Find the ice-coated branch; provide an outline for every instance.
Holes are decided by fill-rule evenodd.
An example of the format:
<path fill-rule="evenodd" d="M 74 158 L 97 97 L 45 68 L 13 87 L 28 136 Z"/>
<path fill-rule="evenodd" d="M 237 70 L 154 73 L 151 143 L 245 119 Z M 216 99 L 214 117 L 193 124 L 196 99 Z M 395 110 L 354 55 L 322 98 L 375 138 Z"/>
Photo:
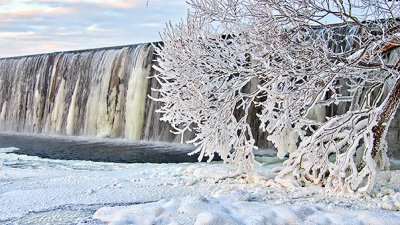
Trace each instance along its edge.
<path fill-rule="evenodd" d="M 368 192 L 373 185 L 376 171 L 387 167 L 385 137 L 388 126 L 398 106 L 397 82 L 399 78 L 397 58 L 389 55 L 399 47 L 399 28 L 400 2 L 380 0 L 345 1 L 305 0 L 193 0 L 188 3 L 192 8 L 186 21 L 175 25 L 169 24 L 163 33 L 163 44 L 156 48 L 158 66 L 153 67 L 158 71 L 155 77 L 160 85 L 158 99 L 163 105 L 156 111 L 162 114 L 161 119 L 171 124 L 175 133 L 194 132 L 195 139 L 186 141 L 198 147 L 192 154 L 199 153 L 199 160 L 206 156 L 210 162 L 217 153 L 225 161 L 241 170 L 251 174 L 254 160 L 253 149 L 257 148 L 249 121 L 255 117 L 249 114 L 251 109 L 257 108 L 257 118 L 260 122 L 259 132 L 268 132 L 268 138 L 278 150 L 278 156 L 282 158 L 289 154 L 289 158 L 276 178 L 277 182 L 301 185 L 312 183 L 338 191 L 355 191 Z"/>
<path fill-rule="evenodd" d="M 312 38 L 318 40 L 322 51 L 326 52 L 339 68 L 350 73 L 337 73 L 336 81 L 343 84 L 333 89 L 324 97 L 323 104 L 327 106 L 343 104 L 338 99 L 351 99 L 350 105 L 344 105 L 347 111 L 338 112 L 330 117 L 315 130 L 302 139 L 296 151 L 291 154 L 275 180 L 286 186 L 288 180 L 297 185 L 312 183 L 326 187 L 331 190 L 367 193 L 372 189 L 377 171 L 388 168 L 387 149 L 385 138 L 390 122 L 398 108 L 399 100 L 399 87 L 398 58 L 389 56 L 399 47 L 398 39 L 399 17 L 399 2 L 371 1 L 366 0 L 355 4 L 338 1 L 296 1 L 294 8 L 285 2 L 275 5 L 275 9 L 294 27 L 299 26 L 311 27 L 310 21 L 317 22 L 318 28 Z M 291 23 L 291 17 L 299 17 L 298 12 L 288 15 L 286 11 L 293 12 L 296 7 L 313 9 Z M 346 29 L 350 27 L 354 32 L 343 37 L 347 44 L 343 45 L 340 40 L 336 42 L 334 36 L 343 35 L 340 29 Z M 342 23 L 338 26 L 331 26 L 322 19 L 328 16 L 335 17 Z M 356 12 L 364 11 L 368 13 L 356 15 Z M 285 5 L 284 9 L 279 4 Z"/>

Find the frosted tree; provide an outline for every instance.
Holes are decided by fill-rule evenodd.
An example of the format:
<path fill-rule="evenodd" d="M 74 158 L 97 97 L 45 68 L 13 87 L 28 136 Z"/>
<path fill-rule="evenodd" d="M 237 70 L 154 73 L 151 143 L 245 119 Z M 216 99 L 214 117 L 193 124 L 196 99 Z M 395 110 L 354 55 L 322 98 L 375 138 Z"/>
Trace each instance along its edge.
<path fill-rule="evenodd" d="M 292 184 L 303 185 L 309 181 L 337 191 L 357 191 L 365 193 L 369 192 L 373 186 L 377 170 L 382 169 L 387 169 L 389 164 L 386 153 L 387 149 L 385 138 L 391 120 L 396 112 L 400 101 L 399 60 L 398 53 L 390 56 L 389 53 L 400 46 L 399 32 L 400 28 L 399 20 L 400 6 L 398 1 L 320 1 L 268 1 L 280 17 L 285 19 L 293 30 L 307 27 L 314 30 L 310 37 L 319 41 L 322 45 L 317 46 L 331 59 L 335 66 L 333 68 L 347 71 L 338 74 L 335 78 L 340 85 L 338 89 L 331 89 L 330 96 L 325 95 L 317 104 L 331 105 L 345 104 L 346 109 L 344 113 L 328 118 L 326 122 L 320 124 L 316 130 L 302 140 L 297 149 L 284 164 L 284 168 L 276 178 L 279 182 L 286 183 L 288 179 L 293 178 Z M 339 24 L 331 26 L 332 21 Z M 343 33 L 343 29 L 349 30 Z"/>
<path fill-rule="evenodd" d="M 250 63 L 248 53 L 253 50 L 245 39 L 241 38 L 239 30 L 235 31 L 235 27 L 230 19 L 238 20 L 240 12 L 233 12 L 234 8 L 227 8 L 225 14 L 228 18 L 230 14 L 239 13 L 227 19 L 226 23 L 214 17 L 211 12 L 199 10 L 207 5 L 197 5 L 203 2 L 192 1 L 193 6 L 196 10 L 188 15 L 187 23 L 182 23 L 176 26 L 169 25 L 164 34 L 163 45 L 156 49 L 159 56 L 158 61 L 159 66 L 155 68 L 160 72 L 156 77 L 161 85 L 159 90 L 161 97 L 156 101 L 161 101 L 165 104 L 157 111 L 163 114 L 162 120 L 169 122 L 178 134 L 193 130 L 196 134 L 196 138 L 188 142 L 199 146 L 194 153 L 200 153 L 199 160 L 205 156 L 209 157 L 210 162 L 213 158 L 216 151 L 224 161 L 234 164 L 240 169 L 248 172 L 252 171 L 254 141 L 248 122 L 248 109 L 252 106 L 254 99 L 257 95 L 257 90 L 244 91 L 245 87 L 255 80 L 260 66 L 255 63 Z M 215 10 L 225 5 L 214 0 L 207 8 Z M 240 117 L 236 117 L 233 112 L 240 107 L 245 113 Z M 214 18 L 218 22 L 214 25 L 212 21 Z M 225 30 L 229 30 L 228 35 L 224 35 Z M 208 13 L 204 15 L 200 13 Z"/>
<path fill-rule="evenodd" d="M 311 105 L 315 95 L 324 86 L 317 83 L 328 82 L 330 72 L 331 62 L 311 45 L 306 35 L 300 33 L 291 35 L 281 22 L 275 18 L 268 4 L 256 3 L 252 1 L 191 1 L 193 12 L 189 13 L 187 22 L 175 26 L 169 25 L 164 34 L 163 45 L 156 50 L 159 55 L 157 69 L 159 73 L 156 77 L 161 85 L 159 91 L 162 97 L 156 100 L 164 103 L 163 107 L 157 111 L 163 114 L 162 119 L 170 123 L 178 134 L 192 129 L 196 134 L 196 138 L 188 142 L 199 146 L 194 153 L 200 152 L 200 159 L 204 156 L 209 156 L 211 161 L 216 152 L 227 162 L 234 164 L 241 170 L 251 172 L 254 157 L 253 150 L 256 146 L 249 123 L 249 108 L 256 107 L 262 109 L 259 117 L 262 123 L 262 129 L 271 133 L 270 139 L 275 143 L 281 155 L 284 156 L 286 152 L 295 150 L 297 140 L 302 133 L 301 126 L 292 126 L 298 118 L 306 115 L 308 106 L 304 108 L 304 102 Z M 326 71 L 323 76 L 308 76 L 310 70 Z M 283 133 L 291 135 L 291 146 L 279 140 L 288 139 Z M 311 65 L 310 58 L 314 59 Z"/>
<path fill-rule="evenodd" d="M 311 182 L 337 190 L 353 190 L 368 191 L 372 186 L 377 164 L 382 168 L 387 167 L 386 150 L 384 140 L 388 125 L 398 106 L 396 94 L 398 70 L 396 59 L 385 59 L 387 53 L 398 46 L 397 26 L 398 2 L 374 1 L 358 1 L 354 3 L 339 1 L 281 1 L 267 0 L 249 1 L 225 0 L 192 0 L 187 22 L 176 25 L 169 25 L 164 34 L 163 45 L 155 49 L 159 55 L 156 77 L 161 85 L 159 101 L 164 105 L 157 111 L 163 114 L 162 119 L 170 123 L 178 134 L 193 130 L 197 136 L 189 142 L 199 146 L 194 153 L 200 153 L 200 157 L 209 156 L 211 161 L 216 152 L 225 161 L 236 165 L 239 169 L 251 173 L 254 159 L 252 150 L 256 147 L 249 123 L 249 109 L 254 106 L 260 110 L 258 118 L 261 122 L 261 129 L 270 134 L 268 139 L 273 142 L 278 150 L 278 156 L 282 157 L 289 152 L 290 157 L 276 178 L 277 183 L 300 185 Z M 324 110 L 335 105 L 345 105 L 346 112 L 326 118 Z"/>

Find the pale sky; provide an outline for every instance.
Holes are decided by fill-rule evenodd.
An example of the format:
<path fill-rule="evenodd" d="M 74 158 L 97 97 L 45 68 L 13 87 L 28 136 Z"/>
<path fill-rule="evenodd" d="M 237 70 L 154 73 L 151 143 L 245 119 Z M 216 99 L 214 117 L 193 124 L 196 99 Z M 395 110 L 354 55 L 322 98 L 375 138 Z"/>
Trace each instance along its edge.
<path fill-rule="evenodd" d="M 160 40 L 159 33 L 162 31 L 167 21 L 177 22 L 186 17 L 187 7 L 185 0 L 150 0 L 147 6 L 147 0 L 0 0 L 0 58 L 5 57 L 35 54 L 51 52 L 121 45 L 156 41 Z"/>

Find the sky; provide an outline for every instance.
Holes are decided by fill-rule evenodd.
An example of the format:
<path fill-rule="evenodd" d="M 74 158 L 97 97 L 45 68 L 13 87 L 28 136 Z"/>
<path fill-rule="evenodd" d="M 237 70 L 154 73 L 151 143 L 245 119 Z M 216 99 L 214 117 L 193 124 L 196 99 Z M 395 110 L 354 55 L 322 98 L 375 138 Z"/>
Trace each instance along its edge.
<path fill-rule="evenodd" d="M 141 43 L 161 40 L 160 35 L 168 21 L 177 22 L 186 17 L 187 5 L 184 0 L 138 0 L 0 0 L 0 58 L 6 57 L 72 50 Z"/>

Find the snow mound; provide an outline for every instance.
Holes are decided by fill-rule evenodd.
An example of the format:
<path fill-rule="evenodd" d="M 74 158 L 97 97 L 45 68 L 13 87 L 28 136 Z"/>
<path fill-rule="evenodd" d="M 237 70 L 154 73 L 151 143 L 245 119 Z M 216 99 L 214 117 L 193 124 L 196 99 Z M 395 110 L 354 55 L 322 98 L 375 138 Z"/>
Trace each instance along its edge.
<path fill-rule="evenodd" d="M 381 171 L 377 177 L 377 184 L 373 191 L 373 196 L 381 199 L 381 202 L 379 206 L 383 209 L 395 211 L 400 211 L 400 170 L 394 171 Z"/>
<path fill-rule="evenodd" d="M 18 149 L 20 148 L 12 147 L 8 147 L 6 148 L 0 148 L 0 153 L 10 153 L 16 151 L 20 150 Z"/>
<path fill-rule="evenodd" d="M 400 217 L 399 213 L 381 210 L 353 210 L 342 208 L 312 204 L 300 204 L 284 205 L 268 204 L 260 202 L 244 201 L 240 199 L 247 199 L 237 193 L 234 195 L 228 195 L 208 197 L 200 196 L 192 197 L 173 198 L 169 200 L 162 200 L 157 202 L 127 206 L 115 207 L 103 207 L 96 211 L 93 218 L 108 224 L 118 225 L 129 224 L 171 224 L 219 225 L 258 224 L 362 224 L 379 224 L 383 221 L 387 224 L 398 224 Z"/>
<path fill-rule="evenodd" d="M 35 156 L 27 156 L 10 153 L 0 153 L 0 159 L 4 164 L 0 171 L 0 224 L 103 224 L 102 222 L 110 224 L 260 224 L 400 224 L 400 171 L 386 171 L 378 173 L 376 184 L 370 196 L 359 195 L 352 193 L 336 193 L 326 192 L 323 188 L 311 186 L 289 189 L 280 187 L 268 186 L 269 182 L 265 178 L 276 165 L 277 159 L 265 157 L 257 169 L 258 175 L 249 180 L 239 174 L 228 165 L 217 162 L 208 164 L 204 163 L 162 164 L 124 164 L 41 159 Z"/>

